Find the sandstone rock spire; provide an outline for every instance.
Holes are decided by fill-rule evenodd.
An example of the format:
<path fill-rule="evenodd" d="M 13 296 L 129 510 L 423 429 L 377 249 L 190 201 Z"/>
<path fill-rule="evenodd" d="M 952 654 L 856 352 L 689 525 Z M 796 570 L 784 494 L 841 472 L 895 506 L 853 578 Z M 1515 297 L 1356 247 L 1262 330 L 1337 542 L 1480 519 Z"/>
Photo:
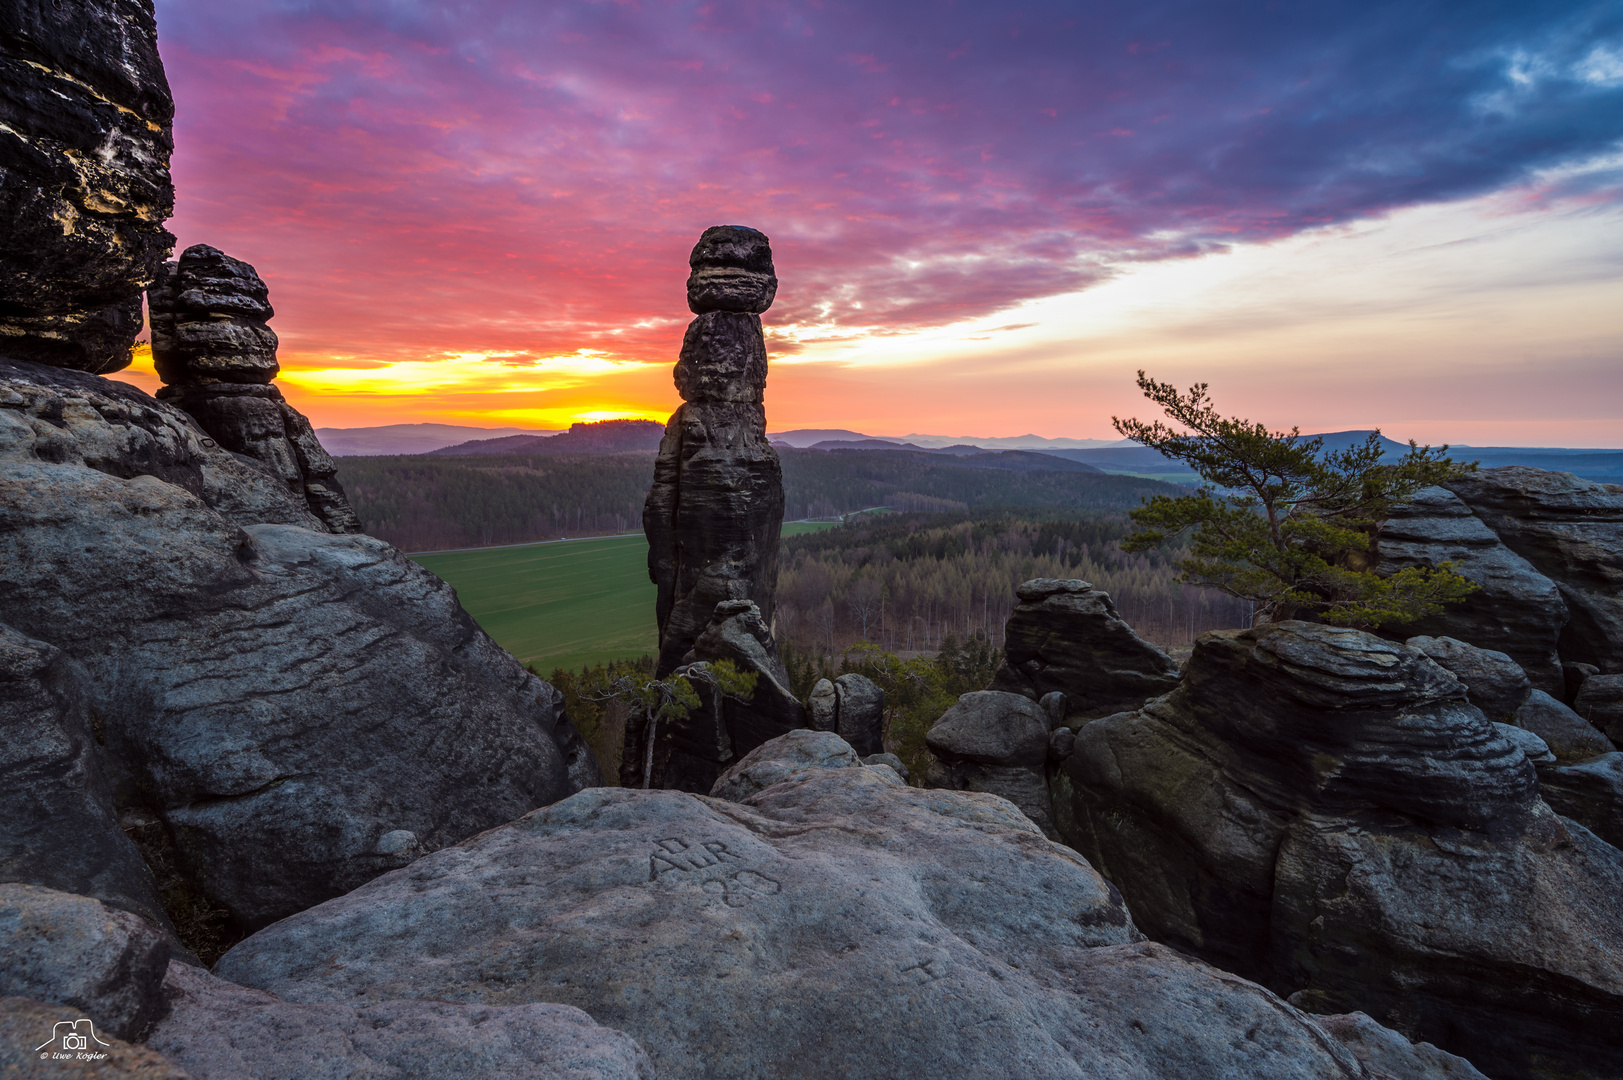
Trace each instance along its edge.
<path fill-rule="evenodd" d="M 767 366 L 760 314 L 770 306 L 777 287 L 768 237 L 743 226 L 717 226 L 705 230 L 690 257 L 688 305 L 697 316 L 687 330 L 675 372 L 675 385 L 685 402 L 667 424 L 644 513 L 651 578 L 658 587 L 657 616 L 660 633 L 659 674 L 667 674 L 682 664 L 722 601 L 754 601 L 768 627 L 773 619 L 778 543 L 784 504 L 780 462 L 766 436 L 763 397 Z"/>
<path fill-rule="evenodd" d="M 266 286 L 253 266 L 205 244 L 188 247 L 179 259 L 164 264 L 148 294 L 154 364 L 165 385 L 156 396 L 185 411 L 226 450 L 255 460 L 306 501 L 312 513 L 333 533 L 361 532 L 361 525 L 336 478 L 336 465 L 317 440 L 308 419 L 286 402 L 272 381 L 279 371 L 276 334 L 265 324 L 273 315 Z"/>

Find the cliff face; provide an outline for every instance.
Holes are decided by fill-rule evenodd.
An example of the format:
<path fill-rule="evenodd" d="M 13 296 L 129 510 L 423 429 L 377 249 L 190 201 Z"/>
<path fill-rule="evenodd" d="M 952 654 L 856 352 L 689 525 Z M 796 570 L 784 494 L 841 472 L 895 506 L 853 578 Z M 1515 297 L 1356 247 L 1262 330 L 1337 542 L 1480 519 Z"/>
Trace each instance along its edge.
<path fill-rule="evenodd" d="M 11 0 L 0 7 L 0 230 L 7 238 L 0 250 L 0 352 L 14 358 L 101 373 L 125 368 L 141 322 L 141 294 L 171 250 L 175 238 L 163 227 L 175 201 L 169 173 L 173 103 L 157 49 L 155 16 L 150 0 Z"/>

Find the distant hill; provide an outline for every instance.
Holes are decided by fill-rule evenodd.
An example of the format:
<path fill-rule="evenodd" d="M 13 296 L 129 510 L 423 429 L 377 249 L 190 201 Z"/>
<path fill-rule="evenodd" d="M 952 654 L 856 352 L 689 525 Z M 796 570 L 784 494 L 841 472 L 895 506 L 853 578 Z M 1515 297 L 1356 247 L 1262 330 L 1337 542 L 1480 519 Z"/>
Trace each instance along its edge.
<path fill-rule="evenodd" d="M 965 445 L 933 449 L 920 448 L 911 444 L 869 439 L 865 440 L 831 440 L 819 443 L 807 449 L 814 451 L 845 453 L 856 451 L 905 454 L 930 456 L 932 465 L 950 468 L 972 468 L 1027 472 L 1044 470 L 1066 472 L 1105 473 L 1101 468 L 1050 453 L 1019 451 L 987 451 L 978 447 Z"/>
<path fill-rule="evenodd" d="M 664 425 L 647 420 L 609 420 L 573 424 L 568 431 L 553 436 L 513 435 L 500 438 L 475 440 L 431 451 L 437 456 L 484 456 L 513 454 L 555 456 L 568 456 L 656 450 L 664 433 Z"/>
<path fill-rule="evenodd" d="M 325 449 L 333 456 L 373 456 L 427 453 L 476 438 L 486 439 L 511 435 L 542 435 L 545 429 L 505 428 L 487 428 L 426 423 L 414 423 L 352 428 L 316 428 L 315 433 Z"/>

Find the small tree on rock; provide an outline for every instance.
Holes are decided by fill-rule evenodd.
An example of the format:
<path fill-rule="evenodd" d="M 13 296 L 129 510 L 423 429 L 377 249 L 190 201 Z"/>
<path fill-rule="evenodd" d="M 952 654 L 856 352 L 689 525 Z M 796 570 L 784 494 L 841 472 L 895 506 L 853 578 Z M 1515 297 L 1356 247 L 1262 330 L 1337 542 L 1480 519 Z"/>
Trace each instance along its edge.
<path fill-rule="evenodd" d="M 1183 497 L 1157 496 L 1130 514 L 1139 530 L 1121 543 L 1126 552 L 1144 551 L 1189 531 L 1189 554 L 1176 563 L 1183 581 L 1220 590 L 1260 605 L 1258 619 L 1268 622 L 1306 615 L 1336 624 L 1375 628 L 1438 613 L 1444 604 L 1459 601 L 1478 587 L 1443 562 L 1434 567 L 1409 567 L 1383 578 L 1372 571 L 1374 538 L 1392 507 L 1474 465 L 1458 466 L 1446 456 L 1447 445 L 1435 450 L 1410 442 L 1408 452 L 1394 462 L 1384 462 L 1379 430 L 1348 450 L 1324 452 L 1322 439 L 1268 430 L 1263 424 L 1219 415 L 1209 399 L 1207 383 L 1195 384 L 1186 395 L 1139 372 L 1138 387 L 1177 425 L 1112 417 L 1118 433 L 1190 466 L 1204 481 L 1198 492 Z"/>

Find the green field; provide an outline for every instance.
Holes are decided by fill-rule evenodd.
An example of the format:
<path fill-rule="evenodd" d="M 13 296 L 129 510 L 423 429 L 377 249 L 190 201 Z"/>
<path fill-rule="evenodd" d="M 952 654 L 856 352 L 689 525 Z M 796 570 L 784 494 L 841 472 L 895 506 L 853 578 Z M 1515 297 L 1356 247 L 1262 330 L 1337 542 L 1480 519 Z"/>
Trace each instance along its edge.
<path fill-rule="evenodd" d="M 412 555 L 413 559 L 455 587 L 463 606 L 496 641 L 526 664 L 534 663 L 544 674 L 557 667 L 574 668 L 655 652 L 657 641 L 654 613 L 655 589 L 647 577 L 647 542 L 640 533 L 625 536 L 539 543 L 501 548 Z M 794 522 L 783 526 L 785 536 L 831 527 L 827 522 Z"/>

